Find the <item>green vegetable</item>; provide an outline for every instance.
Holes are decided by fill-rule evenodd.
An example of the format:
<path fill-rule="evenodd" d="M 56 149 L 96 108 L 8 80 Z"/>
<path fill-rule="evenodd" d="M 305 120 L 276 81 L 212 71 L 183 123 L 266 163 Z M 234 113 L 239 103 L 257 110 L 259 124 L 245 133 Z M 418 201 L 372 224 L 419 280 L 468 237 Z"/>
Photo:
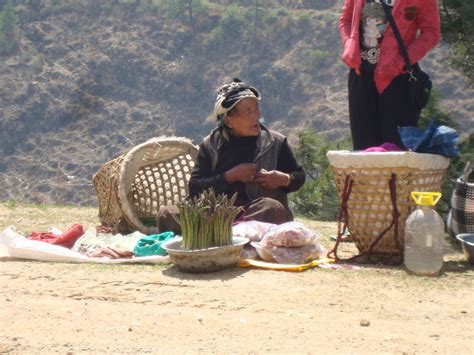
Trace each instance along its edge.
<path fill-rule="evenodd" d="M 182 246 L 182 250 L 188 250 L 205 249 L 216 246 L 224 246 L 232 244 L 232 223 L 242 208 L 234 206 L 237 196 L 236 192 L 230 199 L 224 194 L 216 195 L 213 188 L 205 191 L 198 197 L 180 202 L 178 206 L 180 213 L 180 219 L 183 239 Z"/>

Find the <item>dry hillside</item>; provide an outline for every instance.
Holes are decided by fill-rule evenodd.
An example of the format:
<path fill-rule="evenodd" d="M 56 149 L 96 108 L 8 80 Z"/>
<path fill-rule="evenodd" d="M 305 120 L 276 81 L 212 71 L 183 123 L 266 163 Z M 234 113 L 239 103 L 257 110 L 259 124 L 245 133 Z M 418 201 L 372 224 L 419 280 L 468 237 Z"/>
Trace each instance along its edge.
<path fill-rule="evenodd" d="M 40 1 L 13 1 L 18 20 L 18 49 L 12 54 L 0 56 L 0 200 L 14 199 L 18 201 L 91 205 L 97 203 L 90 178 L 106 162 L 132 147 L 154 136 L 165 135 L 187 136 L 198 143 L 213 126 L 210 116 L 217 87 L 235 75 L 257 86 L 263 94 L 262 110 L 269 125 L 286 133 L 296 145 L 298 130 L 312 129 L 331 139 L 348 135 L 346 99 L 346 70 L 339 59 L 340 49 L 337 21 L 341 5 L 341 0 L 307 1 L 196 1 L 192 21 L 187 10 L 166 8 L 163 1 Z M 448 49 L 440 47 L 430 55 L 424 64 L 431 72 L 441 99 L 441 104 L 466 132 L 474 130 L 474 123 L 470 116 L 473 106 L 473 91 L 460 73 L 449 68 L 445 60 Z"/>

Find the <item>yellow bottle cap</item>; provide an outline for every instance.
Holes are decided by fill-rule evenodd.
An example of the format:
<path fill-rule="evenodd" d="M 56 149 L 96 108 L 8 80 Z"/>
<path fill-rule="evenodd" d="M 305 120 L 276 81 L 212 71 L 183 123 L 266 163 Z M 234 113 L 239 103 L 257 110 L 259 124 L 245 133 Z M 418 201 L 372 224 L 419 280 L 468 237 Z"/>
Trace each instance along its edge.
<path fill-rule="evenodd" d="M 413 191 L 412 193 L 411 191 L 411 196 L 417 205 L 428 206 L 435 206 L 437 202 L 438 202 L 442 195 L 440 192 L 425 192 Z"/>

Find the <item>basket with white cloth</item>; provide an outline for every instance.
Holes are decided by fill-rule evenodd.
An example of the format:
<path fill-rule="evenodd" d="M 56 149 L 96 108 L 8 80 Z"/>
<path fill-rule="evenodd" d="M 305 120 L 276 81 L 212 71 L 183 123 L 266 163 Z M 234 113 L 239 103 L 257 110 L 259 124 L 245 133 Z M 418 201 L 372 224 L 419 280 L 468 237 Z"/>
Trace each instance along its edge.
<path fill-rule="evenodd" d="M 103 165 L 93 178 L 93 184 L 97 194 L 99 205 L 99 217 L 102 225 L 110 227 L 116 232 L 129 232 L 137 230 L 145 234 L 153 234 L 158 232 L 156 225 L 156 216 L 160 206 L 165 205 L 175 204 L 183 200 L 188 195 L 188 183 L 195 161 L 198 149 L 188 138 L 180 137 L 156 137 L 136 146 L 127 152 L 110 161 Z"/>
<path fill-rule="evenodd" d="M 359 251 L 359 256 L 366 256 L 370 261 L 375 260 L 382 262 L 400 263 L 403 259 L 405 223 L 408 216 L 415 207 L 414 203 L 410 198 L 410 192 L 415 191 L 440 191 L 449 163 L 449 158 L 440 155 L 409 152 L 366 152 L 328 151 L 327 156 L 333 173 L 341 204 L 338 236 L 342 236 L 341 223 L 347 228 Z M 333 252 L 337 258 L 337 241 Z"/>

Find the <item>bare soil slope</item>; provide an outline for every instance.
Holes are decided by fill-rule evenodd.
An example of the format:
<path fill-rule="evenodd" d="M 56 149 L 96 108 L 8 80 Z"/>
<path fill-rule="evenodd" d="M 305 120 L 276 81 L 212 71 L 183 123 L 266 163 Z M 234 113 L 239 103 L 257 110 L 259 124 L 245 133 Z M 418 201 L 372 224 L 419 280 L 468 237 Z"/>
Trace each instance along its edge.
<path fill-rule="evenodd" d="M 104 163 L 152 137 L 163 135 L 186 136 L 198 144 L 214 125 L 211 117 L 216 90 L 221 84 L 236 76 L 256 86 L 262 93 L 262 112 L 269 126 L 288 135 L 291 143 L 296 145 L 299 130 L 311 129 L 331 140 L 349 135 L 347 104 L 347 69 L 340 59 L 341 46 L 337 24 L 343 0 L 249 2 L 245 1 L 208 1 L 206 11 L 194 9 L 195 28 L 189 26 L 187 10 L 178 15 L 148 1 L 73 1 L 36 1 L 15 7 L 18 17 L 18 52 L 0 57 L 0 200 L 13 199 L 24 202 L 59 204 L 96 205 L 96 200 L 91 179 Z M 446 60 L 448 49 L 440 46 L 422 63 L 432 76 L 443 107 L 462 128 L 463 133 L 472 132 L 473 90 L 462 75 L 448 66 Z M 260 3 L 258 11 L 253 7 Z"/>

